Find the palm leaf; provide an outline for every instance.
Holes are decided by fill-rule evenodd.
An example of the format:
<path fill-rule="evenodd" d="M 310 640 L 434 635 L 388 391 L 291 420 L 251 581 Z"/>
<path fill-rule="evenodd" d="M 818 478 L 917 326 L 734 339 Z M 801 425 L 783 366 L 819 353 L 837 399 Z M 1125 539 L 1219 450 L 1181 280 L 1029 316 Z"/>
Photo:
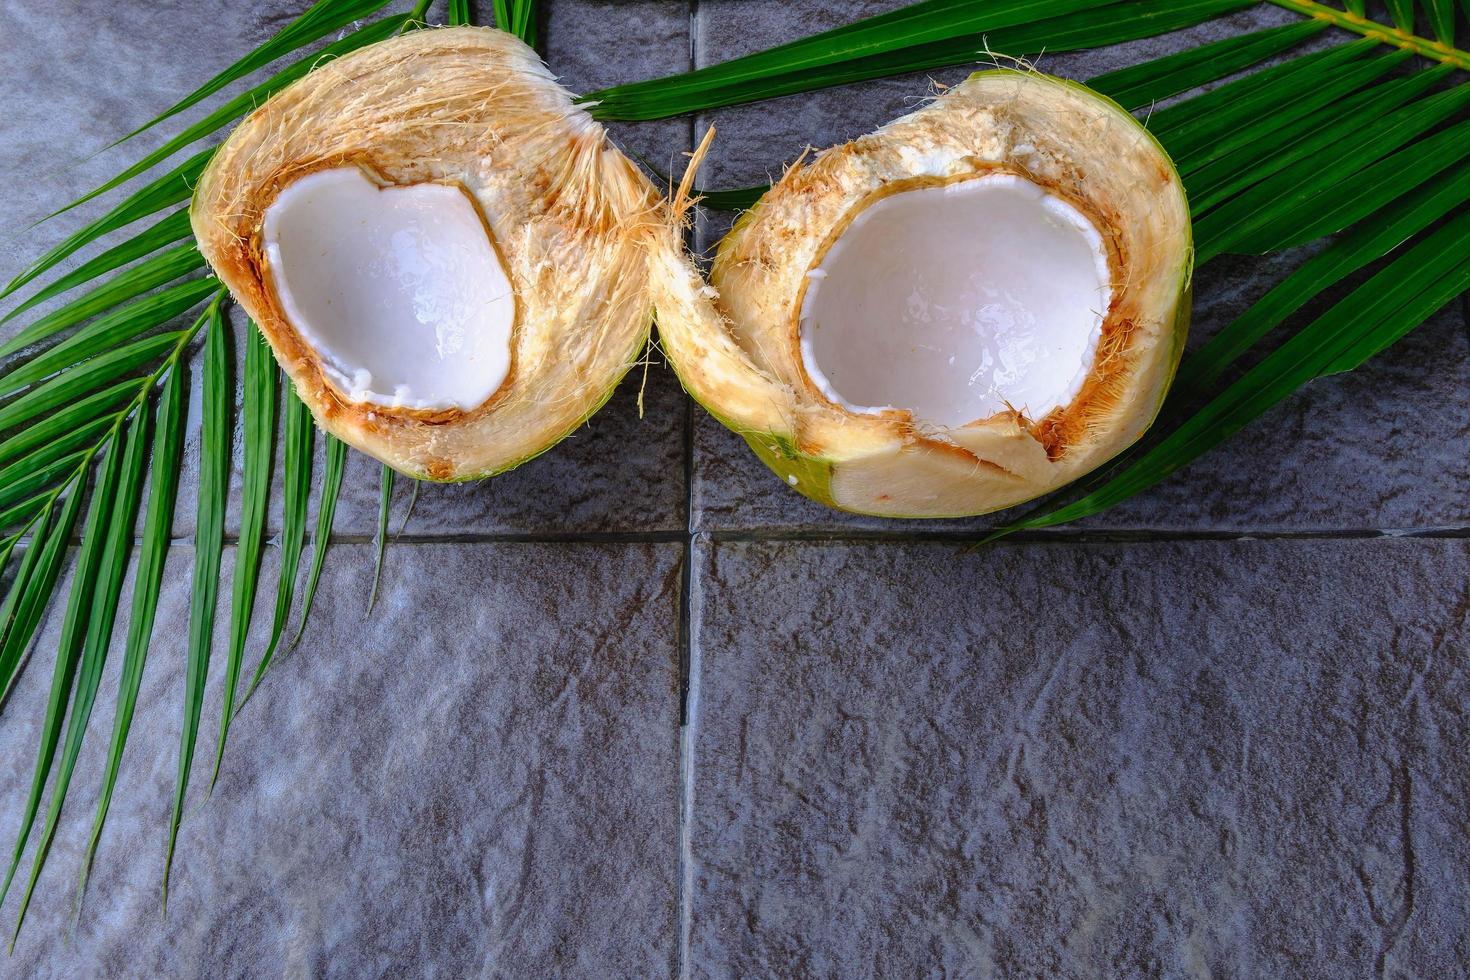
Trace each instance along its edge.
<path fill-rule="evenodd" d="M 290 612 L 301 552 L 304 546 L 311 477 L 313 430 L 310 410 L 288 385 L 284 384 L 287 402 L 285 412 L 284 502 L 281 541 L 281 559 L 274 616 L 269 641 L 245 695 L 247 700 L 257 687 L 271 663 L 280 642 Z"/>
<path fill-rule="evenodd" d="M 7 321 L 43 302 L 159 249 L 192 236 L 188 210 L 181 208 L 162 219 L 144 232 L 107 250 L 39 290 L 0 319 L 0 324 Z"/>
<path fill-rule="evenodd" d="M 203 258 L 192 244 L 162 252 L 53 312 L 38 319 L 0 345 L 0 357 L 6 356 L 64 331 L 92 317 L 203 267 Z"/>
<path fill-rule="evenodd" d="M 86 592 L 74 591 L 63 629 L 63 638 L 74 620 L 84 632 L 74 694 L 62 754 L 43 831 L 38 843 L 11 942 L 12 949 L 30 903 L 39 874 L 52 845 L 99 686 L 132 547 L 132 536 L 141 494 L 145 455 L 146 412 L 139 408 L 122 436 L 113 435 L 99 486 L 93 497 L 94 515 L 100 518 L 94 527 L 90 515 L 82 546 L 82 561 L 86 560 L 94 538 L 101 542 L 96 571 Z M 81 564 L 75 582 L 81 581 Z"/>
<path fill-rule="evenodd" d="M 9 395 L 88 359 L 117 350 L 119 346 L 163 325 L 194 308 L 219 288 L 212 280 L 197 279 L 184 282 L 129 304 L 93 321 L 74 333 L 63 342 L 47 350 L 21 366 L 0 375 L 0 396 Z"/>
<path fill-rule="evenodd" d="M 303 603 L 301 620 L 292 646 L 299 643 L 304 632 L 314 600 L 326 553 L 330 543 L 330 536 L 345 469 L 347 447 L 343 442 L 329 435 L 326 439 L 326 465 L 318 508 L 318 518 L 313 537 L 313 557 L 307 581 Z"/>
<path fill-rule="evenodd" d="M 236 552 L 232 596 L 230 642 L 215 763 L 210 782 L 211 792 L 218 778 L 234 707 L 234 700 L 255 600 L 263 549 L 265 524 L 268 512 L 276 431 L 275 416 L 277 399 L 276 366 L 268 344 L 258 327 L 252 322 L 247 329 L 242 415 L 244 424 L 244 481 L 241 499 L 241 524 Z"/>
<path fill-rule="evenodd" d="M 400 31 L 412 17 L 405 14 L 388 18 L 354 32 L 282 70 L 264 82 L 235 97 L 109 180 L 51 215 L 60 214 L 100 196 L 145 172 L 185 147 L 202 139 L 241 117 L 279 90 L 305 75 L 320 63 L 392 36 Z M 373 0 L 373 6 L 380 7 L 386 4 L 386 0 Z"/>
<path fill-rule="evenodd" d="M 1253 0 L 1140 0 L 1120 5 L 1106 0 L 995 0 L 982 5 L 966 0 L 928 0 L 791 43 L 692 72 L 597 91 L 582 98 L 596 118 L 608 120 L 647 120 L 687 114 L 896 74 L 964 64 L 988 57 L 993 50 L 1015 55 L 1076 50 L 1153 36 L 1197 24 L 1213 16 L 1253 5 Z"/>
<path fill-rule="evenodd" d="M 1212 447 L 1230 437 L 1303 384 L 1315 378 L 1352 369 L 1412 330 L 1470 286 L 1470 212 L 1462 212 L 1451 222 L 1427 236 L 1261 362 L 1148 451 L 1138 456 L 1099 488 L 1078 500 L 1012 524 L 993 534 L 995 538 L 1018 530 L 1048 527 L 1096 514 L 1158 483 Z"/>
<path fill-rule="evenodd" d="M 163 112 L 116 141 L 113 145 L 123 142 L 189 108 L 235 81 L 333 32 L 347 27 L 355 21 L 371 15 L 387 5 L 388 0 L 318 0 L 308 10 L 269 40 L 255 49 Z"/>
<path fill-rule="evenodd" d="M 114 506 L 118 483 L 122 470 L 123 455 L 116 439 L 103 449 L 105 460 L 97 487 L 92 492 L 78 557 L 72 575 L 71 588 L 58 642 L 47 710 L 42 726 L 42 735 L 31 786 L 9 868 L 0 889 L 0 903 L 9 890 L 40 806 L 42 793 L 50 775 L 62 734 L 67 702 L 72 693 L 87 633 L 86 613 L 96 585 L 107 537 L 107 520 Z M 85 676 L 72 711 L 90 710 L 90 696 Z M 80 477 L 85 467 L 85 462 L 76 466 L 71 499 L 78 500 L 84 495 Z"/>
<path fill-rule="evenodd" d="M 391 501 L 396 473 L 385 464 L 381 467 L 378 519 L 375 540 L 376 559 L 368 606 L 369 614 L 373 610 L 378 594 L 387 541 Z"/>
<path fill-rule="evenodd" d="M 1451 70 L 1446 65 L 1386 81 L 1322 111 L 1301 125 L 1264 136 L 1255 144 L 1218 158 L 1192 171 L 1185 180 L 1192 209 L 1197 216 L 1234 197 L 1247 188 L 1300 161 L 1326 152 L 1343 141 L 1360 137 L 1364 128 L 1364 119 L 1381 119 L 1408 102 L 1423 95 L 1444 79 Z"/>
<path fill-rule="evenodd" d="M 1210 43 L 1094 77 L 1088 81 L 1088 86 L 1130 109 L 1139 109 L 1251 67 L 1300 44 L 1328 27 L 1323 21 L 1310 20 L 1275 27 Z"/>
<path fill-rule="evenodd" d="M 228 327 L 217 300 L 210 305 L 204 351 L 201 438 L 193 584 L 191 597 L 184 707 L 179 759 L 163 878 L 163 894 L 166 907 L 169 878 L 197 736 L 210 655 L 223 542 L 223 527 L 231 452 L 229 356 Z"/>
<path fill-rule="evenodd" d="M 19 425 L 92 393 L 102 386 L 157 360 L 163 354 L 177 345 L 183 333 L 175 332 L 151 336 L 112 350 L 84 362 L 78 366 L 53 378 L 0 408 L 0 430 Z"/>
<path fill-rule="evenodd" d="M 83 862 L 77 897 L 80 904 L 110 805 L 135 708 L 161 590 L 162 576 L 167 555 L 182 458 L 185 383 L 182 369 L 170 371 L 158 403 L 150 481 L 151 487 L 135 579 L 134 594 L 106 771 Z"/>
<path fill-rule="evenodd" d="M 1470 162 L 1463 163 L 1408 197 L 1385 222 L 1364 224 L 1310 259 L 1206 343 L 1182 365 L 1176 384 L 1187 393 L 1214 385 L 1226 369 L 1291 315 L 1325 290 L 1384 256 L 1453 210 L 1470 202 Z"/>
<path fill-rule="evenodd" d="M 94 423 L 98 418 L 132 400 L 136 396 L 137 380 L 129 379 L 111 385 L 66 405 L 51 415 L 30 425 L 0 442 L 0 463 L 20 457 L 59 438 L 63 438 L 77 427 Z"/>
<path fill-rule="evenodd" d="M 127 197 L 106 214 L 75 232 L 23 270 L 0 293 L 1 300 L 87 245 L 142 218 L 149 216 L 188 199 L 194 186 L 214 151 L 212 147 L 203 150 Z"/>

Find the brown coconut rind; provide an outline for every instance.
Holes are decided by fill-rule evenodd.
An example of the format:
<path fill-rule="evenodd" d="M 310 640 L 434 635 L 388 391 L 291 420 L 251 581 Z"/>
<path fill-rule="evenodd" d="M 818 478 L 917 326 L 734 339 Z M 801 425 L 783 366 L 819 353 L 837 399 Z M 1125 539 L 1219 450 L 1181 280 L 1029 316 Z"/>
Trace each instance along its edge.
<path fill-rule="evenodd" d="M 760 458 L 795 489 L 829 506 L 878 516 L 947 517 L 986 513 L 1024 502 L 1079 478 L 1136 441 L 1155 419 L 1181 355 L 1188 322 L 1193 249 L 1188 208 L 1181 181 L 1166 154 L 1146 129 L 1122 108 L 1080 85 L 1032 72 L 998 70 L 977 73 L 917 112 L 793 168 L 744 216 L 721 244 L 706 290 L 671 260 L 651 267 L 661 344 L 687 389 L 719 419 L 745 437 Z M 920 423 L 905 412 L 856 415 L 826 400 L 807 378 L 799 352 L 799 311 L 807 274 L 851 217 L 882 196 L 918 186 L 976 178 L 997 171 L 1023 175 L 1082 210 L 1105 235 L 1114 272 L 1114 295 L 1089 379 L 1071 403 L 1038 420 L 1010 412 L 951 428 Z"/>
<path fill-rule="evenodd" d="M 648 180 L 607 140 L 603 129 L 557 84 L 533 50 L 509 34 L 479 27 L 418 30 L 324 64 L 248 116 L 216 153 L 195 191 L 190 217 L 202 254 L 267 337 L 279 362 L 322 428 L 407 475 L 439 481 L 476 479 L 512 468 L 560 441 L 600 407 L 645 347 L 653 315 L 645 275 L 648 228 L 668 219 L 662 200 Z M 518 299 L 510 375 L 486 403 L 468 411 L 423 412 L 352 402 L 325 377 L 317 354 L 282 314 L 260 246 L 263 212 L 289 182 L 313 171 L 357 164 L 382 184 L 451 183 L 464 189 L 482 213 L 505 262 Z"/>

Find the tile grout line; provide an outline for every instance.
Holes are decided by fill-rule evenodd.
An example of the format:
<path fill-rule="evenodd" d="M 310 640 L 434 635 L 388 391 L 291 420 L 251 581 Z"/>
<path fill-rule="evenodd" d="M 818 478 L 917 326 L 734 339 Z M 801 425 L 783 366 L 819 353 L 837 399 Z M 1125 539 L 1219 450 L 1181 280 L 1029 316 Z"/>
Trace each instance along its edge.
<path fill-rule="evenodd" d="M 692 398 L 684 397 L 683 457 L 685 488 L 685 529 L 683 538 L 679 624 L 679 662 L 678 797 L 675 896 L 676 927 L 674 957 L 674 976 L 682 980 L 690 976 L 689 951 L 692 926 L 692 863 L 690 857 L 690 829 L 693 794 L 693 709 L 695 705 L 694 672 L 695 642 L 693 636 L 696 580 L 693 569 L 695 524 L 694 503 L 694 433 L 695 417 Z M 698 67 L 699 0 L 689 0 L 688 9 L 689 46 L 687 64 L 690 71 Z M 699 116 L 691 115 L 688 121 L 687 144 L 690 151 L 695 150 Z M 695 246 L 695 225 L 692 221 L 686 233 L 686 246 Z"/>
<path fill-rule="evenodd" d="M 559 533 L 538 531 L 491 533 L 404 534 L 393 539 L 392 547 L 455 544 L 680 544 L 690 552 L 696 539 L 716 543 L 916 543 L 974 544 L 991 531 L 985 527 L 971 530 L 881 529 L 719 529 L 702 531 L 691 528 L 686 531 L 596 531 Z M 996 543 L 1081 545 L 1296 540 L 1353 541 L 1393 538 L 1422 539 L 1470 539 L 1470 524 L 1400 528 L 1347 527 L 1316 529 L 1205 530 L 1132 528 L 1071 530 L 1064 528 L 1018 532 Z M 374 534 L 332 533 L 332 545 L 361 545 L 375 543 Z M 193 534 L 172 535 L 169 547 L 192 546 Z M 238 534 L 225 534 L 225 545 L 238 545 Z M 267 530 L 268 542 L 279 534 L 279 528 Z M 692 505 L 692 493 L 686 493 L 686 506 Z"/>

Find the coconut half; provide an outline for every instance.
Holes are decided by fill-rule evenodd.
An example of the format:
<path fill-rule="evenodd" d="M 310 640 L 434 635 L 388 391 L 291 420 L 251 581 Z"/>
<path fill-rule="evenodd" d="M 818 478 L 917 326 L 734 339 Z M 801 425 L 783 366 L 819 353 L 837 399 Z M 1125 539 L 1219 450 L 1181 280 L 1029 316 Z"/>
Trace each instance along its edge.
<path fill-rule="evenodd" d="M 533 50 L 509 34 L 484 28 L 419 30 L 326 63 L 252 112 L 215 154 L 195 191 L 190 215 L 200 250 L 263 333 L 321 427 L 407 475 L 436 480 L 478 479 L 511 468 L 555 444 L 595 412 L 643 350 L 653 317 L 645 275 L 647 227 L 668 220 L 659 194 L 552 77 Z"/>
<path fill-rule="evenodd" d="M 1156 416 L 1181 354 L 1188 323 L 1192 250 L 1189 211 L 1180 179 L 1163 149 L 1128 112 L 1082 86 L 1031 72 L 999 70 L 978 73 L 911 115 L 791 169 L 739 222 L 719 247 L 708 290 L 673 259 L 654 263 L 653 285 L 662 345 L 689 392 L 736 432 L 793 488 L 830 506 L 881 516 L 928 517 L 975 515 L 1015 505 L 1073 481 L 1137 440 Z"/>

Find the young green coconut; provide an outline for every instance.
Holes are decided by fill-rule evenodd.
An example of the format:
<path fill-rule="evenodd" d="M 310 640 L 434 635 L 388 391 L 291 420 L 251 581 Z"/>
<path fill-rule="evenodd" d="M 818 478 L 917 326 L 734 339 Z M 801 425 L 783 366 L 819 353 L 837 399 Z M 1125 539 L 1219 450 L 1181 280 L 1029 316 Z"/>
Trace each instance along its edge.
<path fill-rule="evenodd" d="M 997 70 L 978 73 L 911 115 L 790 169 L 721 242 L 708 290 L 666 244 L 654 254 L 653 280 L 662 346 L 688 390 L 793 488 L 829 506 L 860 513 L 900 517 L 965 516 L 1009 507 L 1048 492 L 1090 471 L 1138 439 L 1155 418 L 1181 355 L 1188 322 L 1192 251 L 1189 211 L 1180 179 L 1162 148 L 1128 112 L 1084 87 L 1032 72 Z"/>
<path fill-rule="evenodd" d="M 456 28 L 415 31 L 325 64 L 269 100 L 242 123 L 216 153 L 195 191 L 190 217 L 201 251 L 265 336 L 321 427 L 407 475 L 434 480 L 470 480 L 510 469 L 560 441 L 602 405 L 646 344 L 652 317 L 645 270 L 647 226 L 668 220 L 660 195 L 553 78 L 533 50 L 509 34 L 488 29 Z"/>

